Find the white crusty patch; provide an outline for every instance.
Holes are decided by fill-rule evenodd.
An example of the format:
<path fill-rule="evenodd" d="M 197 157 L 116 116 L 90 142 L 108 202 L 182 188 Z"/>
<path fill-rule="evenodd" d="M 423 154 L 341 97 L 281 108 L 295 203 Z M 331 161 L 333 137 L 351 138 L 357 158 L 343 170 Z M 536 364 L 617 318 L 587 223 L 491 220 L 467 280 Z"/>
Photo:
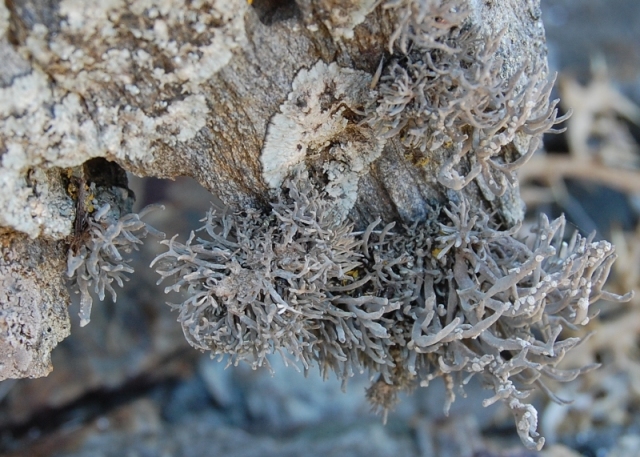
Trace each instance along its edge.
<path fill-rule="evenodd" d="M 126 32 L 140 42 L 152 43 L 158 51 L 158 55 L 163 54 L 175 68 L 173 72 L 166 73 L 164 69 L 150 67 L 146 69 L 157 81 L 159 85 L 178 83 L 184 85 L 184 93 L 197 93 L 200 85 L 207 81 L 230 61 L 233 50 L 245 44 L 244 13 L 248 7 L 246 0 L 198 0 L 190 2 L 183 0 L 137 0 L 126 2 L 122 0 L 63 0 L 60 5 L 60 13 L 65 19 L 61 25 L 61 32 L 47 44 L 51 52 L 61 59 L 69 62 L 71 68 L 93 68 L 74 76 L 81 80 L 73 83 L 85 87 L 94 84 L 102 78 L 111 78 L 122 81 L 124 87 L 130 77 L 131 58 L 141 59 L 138 63 L 144 63 L 146 51 L 133 49 L 133 56 L 117 54 L 123 51 L 118 49 L 124 27 L 119 23 L 124 15 L 133 14 L 146 20 L 138 21 L 139 27 L 126 28 Z M 76 49 L 69 38 L 80 36 L 92 40 L 95 48 L 104 47 L 110 50 L 103 55 L 103 62 L 95 62 L 93 58 Z M 186 40 L 177 38 L 174 30 L 188 28 L 190 37 Z M 47 58 L 41 53 L 40 58 Z"/>
<path fill-rule="evenodd" d="M 229 62 L 233 51 L 245 42 L 244 13 L 249 6 L 245 0 L 62 0 L 59 6 L 60 30 L 54 35 L 42 24 L 35 24 L 25 40 L 25 45 L 15 51 L 25 59 L 15 71 L 7 67 L 0 69 L 10 86 L 0 88 L 0 143 L 4 148 L 0 164 L 0 226 L 9 227 L 35 237 L 42 234 L 58 239 L 69 234 L 72 227 L 72 209 L 68 213 L 66 205 L 72 202 L 62 189 L 53 188 L 47 174 L 28 170 L 76 166 L 94 157 L 108 157 L 141 164 L 153 161 L 156 145 L 162 143 L 174 146 L 193 140 L 211 114 L 204 95 L 204 86 L 211 77 Z M 168 85 L 179 86 L 180 96 L 155 100 L 152 107 L 145 105 L 150 92 L 157 94 Z M 0 47 L 6 33 L 9 14 L 4 4 L 0 4 Z M 172 66 L 157 68 L 158 55 L 172 62 Z M 131 94 L 127 97 L 109 99 L 108 93 Z M 154 56 L 142 48 L 150 43 L 155 46 Z M 59 205 L 66 206 L 60 215 L 55 213 Z M 131 23 L 132 13 L 139 19 Z"/>
<path fill-rule="evenodd" d="M 92 157 L 97 149 L 97 135 L 95 124 L 84 112 L 78 96 L 74 94 L 63 96 L 58 91 L 49 89 L 47 77 L 35 69 L 29 74 L 15 78 L 11 86 L 0 89 L 0 136 L 5 145 L 0 164 L 0 226 L 6 226 L 35 237 L 41 234 L 58 239 L 70 233 L 72 222 L 71 202 L 53 175 L 48 176 L 44 167 L 51 166 L 66 167 L 76 165 Z"/>
<path fill-rule="evenodd" d="M 153 143 L 159 141 L 172 146 L 191 140 L 205 124 L 210 112 L 203 95 L 190 95 L 183 100 L 173 102 L 167 106 L 165 114 L 155 117 L 147 115 L 143 110 L 129 105 L 124 106 L 121 112 L 110 110 L 105 110 L 105 114 L 110 112 L 118 122 L 111 125 L 106 124 L 100 137 L 100 147 L 117 157 L 137 161 L 152 160 L 149 152 L 153 151 Z"/>
<path fill-rule="evenodd" d="M 371 12 L 377 4 L 379 0 L 357 0 L 359 1 L 346 2 L 336 7 L 332 7 L 329 15 L 329 19 L 324 21 L 328 29 L 334 38 L 338 38 L 342 37 L 351 40 L 354 36 L 354 28 L 365 20 L 367 14 Z"/>
<path fill-rule="evenodd" d="M 372 76 L 366 72 L 339 67 L 335 62 L 329 65 L 319 60 L 311 69 L 301 69 L 293 81 L 291 91 L 280 108 L 280 113 L 275 114 L 271 120 L 261 155 L 264 181 L 273 189 L 278 189 L 288 175 L 305 164 L 307 160 L 317 163 L 319 156 L 327 159 L 320 165 L 328 181 L 325 191 L 337 200 L 336 211 L 342 220 L 354 205 L 357 195 L 357 184 L 360 176 L 366 172 L 367 168 L 381 153 L 384 143 L 367 126 L 359 126 L 345 117 L 347 109 L 357 114 L 372 96 L 369 88 Z"/>
<path fill-rule="evenodd" d="M 209 113 L 209 109 L 203 95 L 191 95 L 181 101 L 175 102 L 168 107 L 166 114 L 158 119 L 160 123 L 177 130 L 177 133 L 172 137 L 178 142 L 185 142 L 194 138 L 198 131 L 204 127 Z"/>

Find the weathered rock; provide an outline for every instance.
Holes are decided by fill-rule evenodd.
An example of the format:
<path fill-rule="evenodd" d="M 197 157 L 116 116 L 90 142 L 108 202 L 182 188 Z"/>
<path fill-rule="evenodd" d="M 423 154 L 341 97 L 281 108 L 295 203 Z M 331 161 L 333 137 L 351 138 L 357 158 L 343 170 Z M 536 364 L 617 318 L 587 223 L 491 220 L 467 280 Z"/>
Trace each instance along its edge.
<path fill-rule="evenodd" d="M 52 370 L 50 351 L 69 334 L 70 326 L 67 304 L 69 299 L 61 273 L 64 267 L 64 244 L 56 241 L 38 240 L 31 240 L 25 234 L 11 232 L 0 234 L 0 244 L 2 252 L 0 259 L 0 379 L 45 376 Z"/>

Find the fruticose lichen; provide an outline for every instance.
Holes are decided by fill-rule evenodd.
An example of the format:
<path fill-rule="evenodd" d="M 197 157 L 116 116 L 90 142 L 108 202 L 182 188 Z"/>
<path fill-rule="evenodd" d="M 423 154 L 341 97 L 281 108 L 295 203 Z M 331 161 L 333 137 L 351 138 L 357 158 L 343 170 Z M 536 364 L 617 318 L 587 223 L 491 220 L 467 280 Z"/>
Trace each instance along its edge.
<path fill-rule="evenodd" d="M 494 394 L 484 402 L 485 406 L 502 400 L 514 414 L 519 435 L 526 446 L 540 450 L 545 440 L 537 432 L 537 412 L 525 399 L 535 385 L 559 402 L 544 380 L 569 381 L 595 365 L 561 371 L 557 363 L 581 340 L 561 337 L 562 330 L 589 322 L 589 305 L 600 298 L 617 301 L 630 298 L 602 291 L 615 256 L 612 244 L 576 234 L 565 240 L 563 217 L 550 222 L 544 215 L 528 237 L 519 228 L 523 216 L 515 173 L 537 149 L 542 135 L 562 120 L 549 96 L 552 85 L 543 60 L 506 65 L 498 54 L 507 31 L 494 31 L 489 35 L 472 24 L 465 2 L 430 0 L 391 0 L 381 4 L 396 25 L 389 41 L 389 52 L 374 76 L 318 62 L 312 69 L 300 71 L 284 104 L 271 121 L 262 152 L 263 177 L 274 197 L 269 210 L 252 208 L 218 217 L 212 209 L 197 237 L 194 232 L 184 244 L 174 238 L 163 242 L 169 248 L 153 262 L 163 281 L 171 281 L 165 292 L 187 292 L 184 302 L 175 304 L 186 338 L 195 348 L 230 357 L 230 364 L 246 359 L 256 367 L 268 363 L 267 354 L 279 353 L 308 370 L 315 363 L 326 377 L 332 371 L 345 382 L 356 372 L 369 371 L 373 382 L 366 395 L 385 412 L 397 402 L 397 393 L 442 377 L 448 392 L 445 410 L 475 374 Z M 401 227 L 376 221 L 357 231 L 348 218 L 360 177 L 382 153 L 386 141 L 400 142 L 406 150 L 425 154 L 432 183 L 447 196 L 448 203 L 433 204 L 430 216 Z M 516 209 L 497 215 L 489 210 L 497 198 Z M 355 148 L 351 138 L 364 138 Z M 473 181 L 480 190 L 468 191 Z M 338 162 L 344 170 L 331 169 Z"/>
<path fill-rule="evenodd" d="M 482 190 L 499 197 L 516 181 L 515 170 L 524 164 L 538 148 L 541 134 L 565 118 L 557 118 L 556 101 L 548 102 L 553 80 L 546 79 L 546 65 L 536 62 L 525 62 L 513 75 L 504 75 L 503 60 L 496 55 L 505 32 L 497 31 L 481 40 L 479 31 L 467 22 L 469 10 L 462 1 L 444 2 L 436 0 L 395 0 L 383 4 L 396 18 L 396 28 L 390 39 L 389 50 L 392 54 L 380 78 L 377 101 L 369 109 L 368 122 L 385 138 L 398 137 L 407 148 L 430 152 L 439 156 L 438 182 L 448 188 L 460 190 L 477 177 Z M 517 152 L 510 162 L 504 162 L 504 148 L 515 144 Z"/>
<path fill-rule="evenodd" d="M 499 57 L 507 31 L 479 31 L 464 1 L 394 0 L 375 3 L 365 0 L 321 19 L 336 39 L 349 37 L 370 9 L 379 3 L 395 28 L 377 75 L 321 61 L 293 77 L 291 91 L 271 120 L 261 153 L 262 179 L 271 192 L 271 206 L 218 215 L 210 210 L 200 231 L 182 244 L 175 238 L 163 242 L 169 249 L 152 262 L 170 291 L 187 294 L 175 307 L 186 338 L 194 347 L 258 366 L 268 364 L 267 355 L 277 353 L 307 370 L 316 364 L 325 376 L 333 372 L 345 382 L 356 372 L 369 371 L 373 382 L 366 395 L 385 412 L 395 405 L 397 393 L 442 377 L 448 390 L 447 410 L 456 393 L 476 374 L 493 393 L 485 405 L 501 400 L 513 410 L 519 434 L 526 446 L 539 449 L 544 441 L 537 433 L 537 411 L 524 400 L 534 384 L 555 398 L 543 379 L 569 381 L 592 365 L 564 372 L 556 366 L 579 339 L 561 337 L 563 328 L 586 324 L 592 315 L 588 308 L 596 299 L 625 300 L 601 290 L 615 258 L 611 244 L 579 236 L 564 240 L 564 220 L 541 218 L 530 239 L 520 232 L 521 207 L 510 216 L 488 210 L 492 201 L 518 188 L 514 172 L 536 151 L 541 135 L 559 121 L 543 61 L 523 61 L 516 71 Z M 4 225 L 37 237 L 40 232 L 66 236 L 71 224 L 48 224 L 46 213 L 24 210 L 36 189 L 24 178 L 32 165 L 71 167 L 97 155 L 108 155 L 135 168 L 164 156 L 158 146 L 185 147 L 206 129 L 214 108 L 202 89 L 245 43 L 244 18 L 249 6 L 244 0 L 199 2 L 138 0 L 100 4 L 65 0 L 59 4 L 59 31 L 37 24 L 28 30 L 19 51 L 35 65 L 12 76 L 12 85 L 0 90 L 0 133 L 6 138 L 2 166 L 10 178 L 3 188 L 21 193 Z M 115 300 L 114 282 L 120 285 L 132 270 L 123 256 L 154 231 L 136 213 L 120 214 L 117 205 L 102 203 L 89 212 L 68 255 L 67 274 L 81 296 L 81 325 L 88 323 L 94 292 L 102 300 L 108 291 Z M 404 227 L 378 221 L 357 229 L 347 218 L 358 197 L 358 183 L 380 157 L 388 141 L 410 153 L 424 153 L 425 182 L 434 187 L 430 215 Z M 0 38 L 4 39 L 6 6 L 0 5 Z M 13 335 L 21 322 L 0 316 Z M 91 42 L 86 50 L 73 43 Z"/>
<path fill-rule="evenodd" d="M 160 237 L 164 235 L 140 219 L 152 210 L 157 209 L 157 205 L 146 206 L 140 213 L 130 213 L 120 216 L 118 210 L 112 210 L 110 203 L 105 203 L 85 218 L 86 224 L 82 233 L 76 234 L 78 247 L 72 245 L 68 252 L 66 275 L 71 279 L 71 286 L 80 296 L 80 326 L 89 324 L 94 292 L 101 301 L 105 299 L 105 291 L 109 292 L 114 303 L 117 295 L 112 283 L 114 282 L 121 287 L 128 279 L 127 274 L 135 272 L 123 255 L 137 250 L 143 239 L 149 234 Z"/>
<path fill-rule="evenodd" d="M 196 348 L 230 356 L 230 364 L 246 359 L 256 367 L 268 363 L 267 354 L 279 353 L 301 364 L 306 371 L 316 363 L 325 377 L 332 371 L 345 382 L 355 373 L 367 370 L 376 379 L 368 393 L 372 402 L 386 411 L 393 406 L 398 392 L 443 376 L 449 391 L 446 407 L 455 399 L 454 386 L 463 387 L 476 373 L 495 394 L 483 402 L 486 406 L 501 399 L 512 409 L 520 436 L 529 447 L 541 448 L 544 440 L 537 435 L 537 412 L 523 400 L 535 384 L 551 394 L 544 384 L 544 377 L 567 382 L 592 366 L 564 372 L 555 366 L 579 340 L 559 337 L 563 328 L 588 323 L 590 303 L 602 297 L 612 300 L 625 299 L 602 290 L 614 257 L 612 244 L 576 235 L 564 242 L 564 218 L 550 222 L 543 215 L 528 244 L 516 229 L 500 230 L 482 211 L 474 211 L 465 199 L 444 208 L 431 220 L 396 229 L 393 223 L 379 228 L 380 220 L 357 232 L 349 222 L 336 223 L 331 211 L 332 198 L 316 190 L 307 176 L 286 180 L 283 191 L 266 213 L 251 209 L 218 217 L 210 210 L 198 237 L 193 233 L 184 245 L 174 238 L 163 242 L 169 249 L 152 262 L 163 279 L 171 281 L 165 292 L 187 291 L 185 302 L 175 305 L 187 340 Z"/>

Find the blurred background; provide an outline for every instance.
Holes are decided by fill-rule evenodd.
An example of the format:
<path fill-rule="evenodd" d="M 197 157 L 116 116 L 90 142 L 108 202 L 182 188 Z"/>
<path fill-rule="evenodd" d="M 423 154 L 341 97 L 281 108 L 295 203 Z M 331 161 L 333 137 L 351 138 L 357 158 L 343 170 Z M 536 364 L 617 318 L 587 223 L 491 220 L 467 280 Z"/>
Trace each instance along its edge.
<path fill-rule="evenodd" d="M 273 357 L 274 374 L 242 365 L 226 368 L 226 360 L 213 360 L 188 346 L 156 275 L 147 266 L 164 247 L 149 241 L 135 257 L 135 278 L 118 291 L 118 302 L 94 303 L 90 325 L 80 329 L 77 302 L 71 308 L 72 334 L 53 351 L 54 371 L 45 379 L 0 381 L 0 456 L 133 456 L 357 456 L 520 457 L 537 455 L 522 448 L 510 412 L 499 404 L 484 409 L 480 402 L 490 394 L 472 382 L 467 389 L 467 398 L 457 398 L 448 417 L 442 414 L 444 387 L 438 382 L 404 397 L 385 425 L 370 411 L 363 392 L 369 381 L 366 376 L 352 378 L 344 392 L 336 379 L 322 380 L 314 370 L 307 377 Z M 551 71 L 559 73 L 555 90 L 564 110 L 573 109 L 568 133 L 545 137 L 546 152 L 537 154 L 521 173 L 523 197 L 528 205 L 527 221 L 534 221 L 539 211 L 555 216 L 563 212 L 576 229 L 615 241 L 619 257 L 608 288 L 615 292 L 640 291 L 640 18 L 639 0 L 542 0 L 543 16 L 547 32 Z M 601 318 L 593 320 L 581 334 L 594 333 L 566 359 L 571 366 L 581 366 L 596 361 L 604 366 L 568 384 L 555 386 L 560 397 L 574 400 L 571 405 L 556 405 L 540 394 L 532 399 L 540 414 L 540 429 L 548 441 L 542 454 L 551 457 L 640 457 L 640 292 L 633 301 L 623 304 L 597 304 Z M 131 178 L 131 185 L 138 197 L 137 209 L 161 201 L 168 209 L 148 215 L 151 225 L 182 240 L 198 226 L 214 197 L 190 179 L 164 180 Z"/>

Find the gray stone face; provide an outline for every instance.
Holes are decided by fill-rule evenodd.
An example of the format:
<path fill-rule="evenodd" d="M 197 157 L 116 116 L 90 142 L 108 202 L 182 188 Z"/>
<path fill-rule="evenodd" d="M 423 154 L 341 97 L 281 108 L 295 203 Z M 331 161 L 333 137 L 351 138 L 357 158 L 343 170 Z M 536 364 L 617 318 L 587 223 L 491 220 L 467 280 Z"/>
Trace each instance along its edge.
<path fill-rule="evenodd" d="M 59 273 L 64 264 L 64 243 L 42 239 L 32 240 L 25 235 L 18 233 L 0 234 L 0 244 L 3 254 L 0 259 L 0 379 L 46 376 L 52 369 L 50 353 L 57 344 L 69 335 L 70 325 L 67 309 L 69 298 L 63 279 Z"/>

